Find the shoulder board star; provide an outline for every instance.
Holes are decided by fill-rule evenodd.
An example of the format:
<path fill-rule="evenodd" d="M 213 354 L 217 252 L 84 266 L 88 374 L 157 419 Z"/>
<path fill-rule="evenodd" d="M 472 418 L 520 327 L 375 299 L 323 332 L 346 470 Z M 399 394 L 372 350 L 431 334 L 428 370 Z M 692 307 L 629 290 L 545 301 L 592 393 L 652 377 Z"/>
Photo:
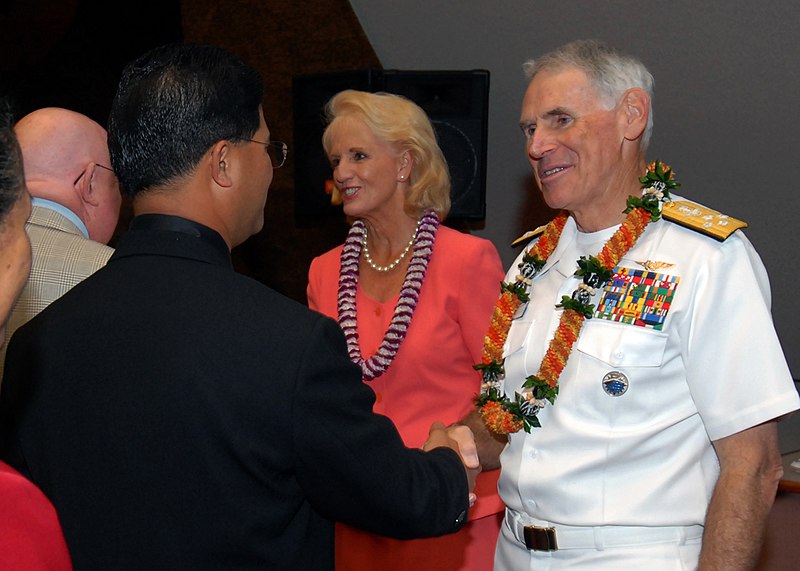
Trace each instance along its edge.
<path fill-rule="evenodd" d="M 688 200 L 681 199 L 663 203 L 662 214 L 663 218 L 712 237 L 722 242 L 731 235 L 735 230 L 747 227 L 747 223 Z"/>
<path fill-rule="evenodd" d="M 512 247 L 515 247 L 534 238 L 539 236 L 544 232 L 546 225 L 542 225 L 534 229 L 526 232 L 521 236 L 515 239 L 511 244 Z"/>

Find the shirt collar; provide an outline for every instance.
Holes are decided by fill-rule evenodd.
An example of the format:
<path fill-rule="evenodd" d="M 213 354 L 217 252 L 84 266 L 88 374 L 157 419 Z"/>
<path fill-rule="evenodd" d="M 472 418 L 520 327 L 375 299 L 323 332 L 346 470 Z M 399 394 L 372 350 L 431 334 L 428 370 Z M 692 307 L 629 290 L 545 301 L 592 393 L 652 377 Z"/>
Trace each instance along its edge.
<path fill-rule="evenodd" d="M 87 227 L 78 215 L 66 207 L 53 201 L 41 198 L 32 197 L 32 206 L 37 206 L 52 210 L 64 216 L 72 222 L 79 230 L 85 238 L 90 239 Z"/>

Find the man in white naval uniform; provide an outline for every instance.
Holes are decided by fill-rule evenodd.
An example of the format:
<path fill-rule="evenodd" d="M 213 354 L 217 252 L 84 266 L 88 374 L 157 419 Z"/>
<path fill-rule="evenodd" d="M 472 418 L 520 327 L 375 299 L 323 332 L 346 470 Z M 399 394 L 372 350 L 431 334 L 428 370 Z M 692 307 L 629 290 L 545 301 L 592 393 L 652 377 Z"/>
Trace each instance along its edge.
<path fill-rule="evenodd" d="M 585 288 L 593 312 L 585 319 L 557 381 L 558 392 L 552 403 L 540 399 L 536 425 L 511 433 L 502 451 L 499 490 L 508 510 L 496 551 L 496 571 L 544 569 L 751 569 L 758 557 L 767 519 L 782 472 L 775 420 L 800 407 L 800 401 L 772 323 L 768 276 L 755 250 L 739 228 L 747 225 L 674 195 L 613 267 L 612 277 L 595 288 Z M 563 296 L 574 299 L 583 279 L 575 275 L 580 257 L 597 256 L 626 217 L 626 198 L 643 196 L 640 178 L 646 171 L 645 153 L 652 128 L 652 77 L 639 61 L 595 41 L 571 42 L 525 66 L 530 78 L 520 117 L 528 156 L 547 205 L 570 215 L 552 253 L 529 283 L 529 301 L 518 308 L 504 344 L 502 391 L 512 402 L 527 377 L 536 374 L 561 319 Z M 508 271 L 506 283 L 514 283 L 524 262 L 522 253 Z M 482 461 L 490 467 L 492 450 L 482 449 Z M 539 239 L 535 231 L 526 251 Z"/>

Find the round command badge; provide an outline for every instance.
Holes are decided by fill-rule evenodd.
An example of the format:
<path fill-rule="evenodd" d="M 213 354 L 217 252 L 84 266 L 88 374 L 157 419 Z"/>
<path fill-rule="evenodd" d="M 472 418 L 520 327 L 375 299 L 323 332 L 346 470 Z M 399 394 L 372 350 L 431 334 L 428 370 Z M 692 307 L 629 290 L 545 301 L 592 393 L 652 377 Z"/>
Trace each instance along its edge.
<path fill-rule="evenodd" d="M 622 373 L 618 371 L 611 371 L 604 376 L 602 380 L 602 385 L 604 390 L 608 395 L 616 397 L 622 395 L 627 391 L 629 384 L 627 377 Z"/>

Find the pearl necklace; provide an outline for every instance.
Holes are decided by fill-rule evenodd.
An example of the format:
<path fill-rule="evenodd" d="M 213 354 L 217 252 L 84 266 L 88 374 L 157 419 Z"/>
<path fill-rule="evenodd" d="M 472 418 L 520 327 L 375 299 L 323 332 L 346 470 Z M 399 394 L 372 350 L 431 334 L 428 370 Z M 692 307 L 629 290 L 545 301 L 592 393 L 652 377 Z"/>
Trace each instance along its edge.
<path fill-rule="evenodd" d="M 364 228 L 363 245 L 363 253 L 366 261 L 370 267 L 379 272 L 387 272 L 393 269 L 401 262 L 409 251 L 415 240 L 421 223 L 421 218 L 417 222 L 415 230 L 405 248 L 399 256 L 391 263 L 385 266 L 381 266 L 375 263 L 373 259 L 371 258 L 368 247 L 368 238 L 366 225 Z"/>
<path fill-rule="evenodd" d="M 384 373 L 392 362 L 405 336 L 414 313 L 433 250 L 435 238 L 440 221 L 434 211 L 427 211 L 420 219 L 413 246 L 413 252 L 400 293 L 393 317 L 380 346 L 373 356 L 366 360 L 361 356 L 357 326 L 356 295 L 359 273 L 359 261 L 361 250 L 366 244 L 366 227 L 363 221 L 357 220 L 353 223 L 344 244 L 341 255 L 339 285 L 337 300 L 338 320 L 346 339 L 349 358 L 361 367 L 364 380 L 370 381 Z"/>

